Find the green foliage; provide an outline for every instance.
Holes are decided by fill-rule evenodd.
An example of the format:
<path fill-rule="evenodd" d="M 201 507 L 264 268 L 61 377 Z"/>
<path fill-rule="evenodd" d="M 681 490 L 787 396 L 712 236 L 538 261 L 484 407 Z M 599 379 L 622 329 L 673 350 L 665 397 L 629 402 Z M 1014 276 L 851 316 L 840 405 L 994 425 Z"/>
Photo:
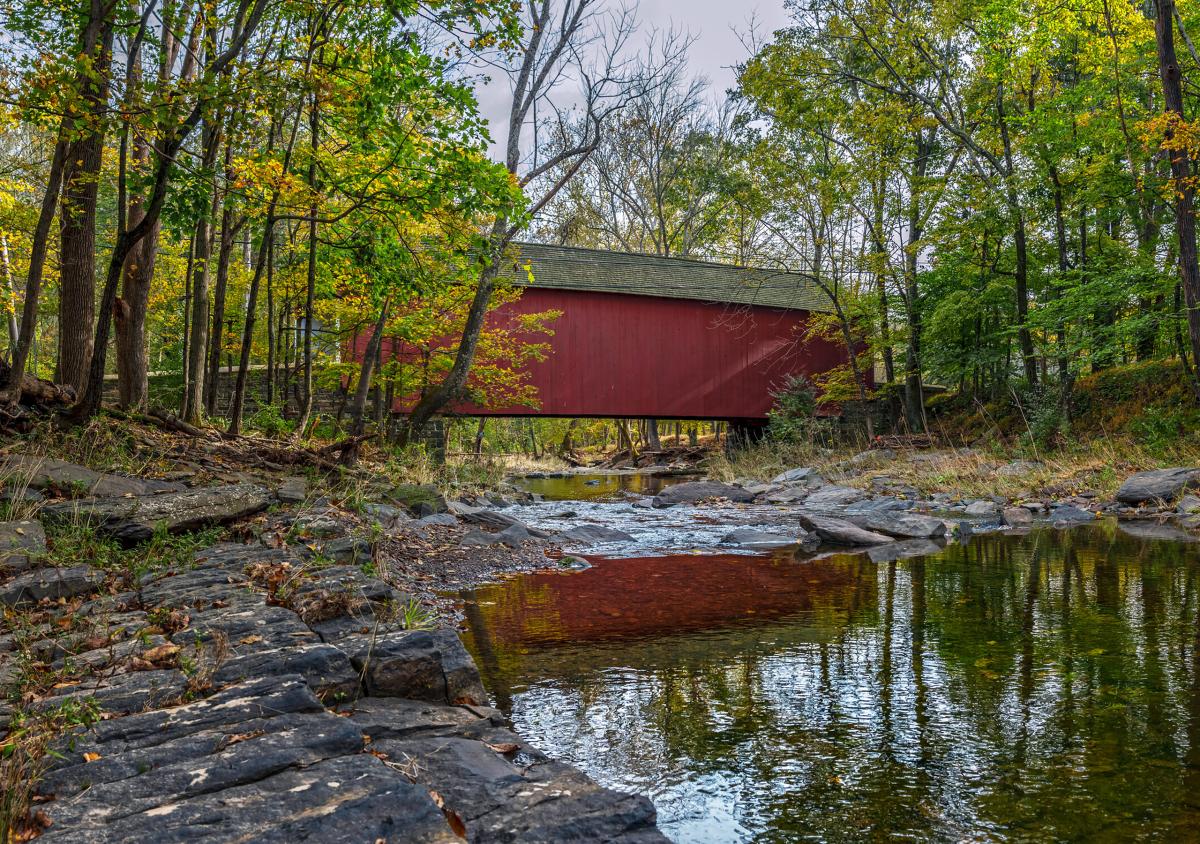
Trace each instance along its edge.
<path fill-rule="evenodd" d="M 796 443 L 810 439 L 815 430 L 817 401 L 816 393 L 810 381 L 804 375 L 794 375 L 788 377 L 782 387 L 772 393 L 774 403 L 772 408 L 768 413 L 768 429 L 771 437 L 781 442 Z"/>

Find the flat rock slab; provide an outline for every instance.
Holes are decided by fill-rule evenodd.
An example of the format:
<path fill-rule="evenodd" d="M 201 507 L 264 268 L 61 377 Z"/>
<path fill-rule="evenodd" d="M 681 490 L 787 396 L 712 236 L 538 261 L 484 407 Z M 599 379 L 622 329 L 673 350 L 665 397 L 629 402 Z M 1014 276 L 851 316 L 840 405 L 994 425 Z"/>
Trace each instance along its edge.
<path fill-rule="evenodd" d="M 1135 505 L 1157 501 L 1169 502 L 1174 500 L 1186 489 L 1200 485 L 1200 468 L 1175 467 L 1165 469 L 1143 472 L 1131 476 L 1121 485 L 1116 494 L 1116 500 L 1122 504 Z"/>
<path fill-rule="evenodd" d="M 708 499 L 726 499 L 735 503 L 749 503 L 754 501 L 756 497 L 754 493 L 741 487 L 709 481 L 699 481 L 672 485 L 662 490 L 653 500 L 653 507 L 664 508 L 681 504 L 694 503 Z"/>
<path fill-rule="evenodd" d="M 0 587 L 0 604 L 11 606 L 36 602 L 46 599 L 70 598 L 95 592 L 106 580 L 104 573 L 89 566 L 77 566 L 66 568 L 47 567 L 24 572 Z"/>
<path fill-rule="evenodd" d="M 806 508 L 815 509 L 832 508 L 830 509 L 843 508 L 860 501 L 867 497 L 867 493 L 863 490 L 857 488 L 833 485 L 827 485 L 815 491 L 805 499 L 804 504 Z"/>
<path fill-rule="evenodd" d="M 126 498 L 97 498 L 51 505 L 42 509 L 45 518 L 67 520 L 78 516 L 94 520 L 102 531 L 127 544 L 148 541 L 160 527 L 172 533 L 188 531 L 210 525 L 224 524 L 265 510 L 275 498 L 263 487 L 251 484 L 231 484 L 149 496 Z"/>
<path fill-rule="evenodd" d="M 190 842 L 202 837 L 207 842 L 294 842 L 298 841 L 339 842 L 405 841 L 416 844 L 460 842 L 426 789 L 408 781 L 402 774 L 371 755 L 361 753 L 326 760 L 302 769 L 288 769 L 258 781 L 210 793 L 165 801 L 155 807 L 100 824 L 57 831 L 52 827 L 41 839 L 47 841 L 127 842 L 131 841 Z"/>
<path fill-rule="evenodd" d="M 789 485 L 800 484 L 810 487 L 822 486 L 824 482 L 817 470 L 811 467 L 797 467 L 781 473 L 772 479 L 771 484 L 785 484 Z"/>
<path fill-rule="evenodd" d="M 895 542 L 892 537 L 861 528 L 848 521 L 826 516 L 801 514 L 799 518 L 804 528 L 820 537 L 823 541 L 837 545 L 867 547 Z"/>
<path fill-rule="evenodd" d="M 799 544 L 802 538 L 808 536 L 807 532 L 793 536 L 750 528 L 744 528 L 733 531 L 722 538 L 721 544 L 742 547 L 765 548 L 782 547 Z"/>
<path fill-rule="evenodd" d="M 623 531 L 599 525 L 579 525 L 566 530 L 557 535 L 557 539 L 581 543 L 616 542 L 626 542 L 633 541 L 634 537 Z"/>
<path fill-rule="evenodd" d="M 945 522 L 939 519 L 910 513 L 896 512 L 870 512 L 847 516 L 848 521 L 867 530 L 902 539 L 919 538 L 925 539 L 944 536 L 946 532 Z"/>
<path fill-rule="evenodd" d="M 88 468 L 49 457 L 16 454 L 6 457 L 0 465 L 0 471 L 12 476 L 11 484 L 20 483 L 36 489 L 53 491 L 68 496 L 88 495 L 106 497 L 116 497 L 128 495 L 142 496 L 165 492 L 181 491 L 187 488 L 182 483 L 135 478 L 116 474 L 98 472 Z"/>
<path fill-rule="evenodd" d="M 38 558 L 44 556 L 46 549 L 46 539 L 44 529 L 39 521 L 15 521 L 0 523 L 0 570 L 21 571 L 30 568 Z"/>

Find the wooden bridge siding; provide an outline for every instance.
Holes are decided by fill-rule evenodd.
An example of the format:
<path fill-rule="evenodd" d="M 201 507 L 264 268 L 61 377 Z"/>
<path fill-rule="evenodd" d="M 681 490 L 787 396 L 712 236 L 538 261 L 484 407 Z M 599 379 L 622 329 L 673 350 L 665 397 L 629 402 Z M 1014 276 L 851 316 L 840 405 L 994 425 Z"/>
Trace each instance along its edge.
<path fill-rule="evenodd" d="M 542 407 L 458 408 L 463 413 L 501 416 L 520 415 L 708 419 L 763 419 L 772 402 L 770 394 L 790 373 L 820 373 L 846 362 L 841 344 L 803 338 L 808 312 L 731 306 L 676 299 L 594 292 L 529 288 L 519 301 L 496 312 L 492 319 L 511 319 L 517 314 L 561 310 L 564 314 L 553 323 L 552 355 L 528 368 Z"/>

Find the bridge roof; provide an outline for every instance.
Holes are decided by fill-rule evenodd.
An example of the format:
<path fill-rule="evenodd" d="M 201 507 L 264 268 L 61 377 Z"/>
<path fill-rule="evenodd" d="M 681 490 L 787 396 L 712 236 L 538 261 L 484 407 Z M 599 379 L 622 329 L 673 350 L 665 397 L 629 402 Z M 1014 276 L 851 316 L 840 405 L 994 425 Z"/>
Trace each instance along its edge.
<path fill-rule="evenodd" d="M 806 275 L 775 270 L 739 267 L 711 262 L 634 253 L 529 243 L 516 244 L 523 260 L 530 263 L 535 279 L 530 285 L 524 273 L 514 272 L 515 283 L 541 288 L 629 294 L 784 309 L 822 312 L 832 310 L 828 298 Z"/>

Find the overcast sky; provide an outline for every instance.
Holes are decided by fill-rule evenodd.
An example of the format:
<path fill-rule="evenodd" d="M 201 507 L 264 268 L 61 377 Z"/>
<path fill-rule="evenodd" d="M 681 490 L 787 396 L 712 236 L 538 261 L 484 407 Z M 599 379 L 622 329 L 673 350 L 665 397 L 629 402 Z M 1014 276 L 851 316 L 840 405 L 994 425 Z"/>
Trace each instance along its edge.
<path fill-rule="evenodd" d="M 760 40 L 768 40 L 772 32 L 789 24 L 789 18 L 781 0 L 640 0 L 637 5 L 642 40 L 652 29 L 690 32 L 697 39 L 688 54 L 692 72 L 707 78 L 711 84 L 710 96 L 718 101 L 735 82 L 734 66 L 749 57 L 739 36 L 747 36 L 753 21 Z M 502 156 L 496 142 L 505 132 L 509 104 L 508 81 L 498 75 L 490 84 L 477 91 L 481 108 L 491 124 L 494 156 Z M 616 5 L 621 0 L 608 0 Z"/>

